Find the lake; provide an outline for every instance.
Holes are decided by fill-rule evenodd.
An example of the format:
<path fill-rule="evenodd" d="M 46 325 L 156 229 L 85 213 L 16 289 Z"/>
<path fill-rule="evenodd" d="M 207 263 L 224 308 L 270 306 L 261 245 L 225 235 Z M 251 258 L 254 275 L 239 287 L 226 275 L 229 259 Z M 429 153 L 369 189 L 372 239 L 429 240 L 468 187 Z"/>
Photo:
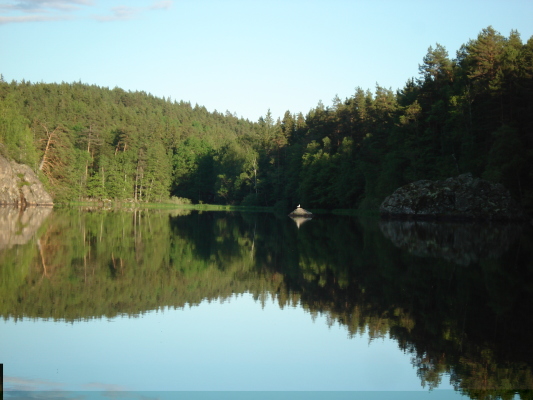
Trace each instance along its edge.
<path fill-rule="evenodd" d="M 386 399 L 531 399 L 533 395 L 533 341 L 530 327 L 533 319 L 533 235 L 531 226 L 511 224 L 474 224 L 384 221 L 373 218 L 321 215 L 304 222 L 269 213 L 205 212 L 185 210 L 120 210 L 31 208 L 24 211 L 0 207 L 0 311 L 2 315 L 0 357 L 5 398 L 274 399 Z"/>

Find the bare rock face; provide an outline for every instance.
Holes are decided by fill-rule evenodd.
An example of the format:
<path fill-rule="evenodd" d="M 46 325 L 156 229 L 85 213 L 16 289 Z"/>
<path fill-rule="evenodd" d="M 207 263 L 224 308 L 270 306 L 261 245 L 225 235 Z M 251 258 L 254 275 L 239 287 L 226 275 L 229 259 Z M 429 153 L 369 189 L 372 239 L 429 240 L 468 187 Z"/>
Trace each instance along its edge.
<path fill-rule="evenodd" d="M 13 205 L 23 208 L 27 206 L 42 205 L 50 206 L 53 205 L 53 199 L 46 191 L 36 175 L 29 166 L 17 163 L 13 161 L 9 161 L 0 155 L 0 205 Z"/>
<path fill-rule="evenodd" d="M 312 217 L 313 215 L 312 213 L 300 207 L 300 205 L 298 205 L 296 209 L 289 214 L 289 216 L 294 217 Z"/>
<path fill-rule="evenodd" d="M 492 183 L 481 179 L 473 178 L 471 174 L 464 174 L 457 177 L 439 181 L 422 180 L 401 187 L 383 201 L 380 208 L 380 214 L 386 218 L 424 219 L 435 220 L 479 220 L 498 221 L 526 220 L 527 217 L 520 206 L 511 197 L 508 191 L 500 184 Z"/>

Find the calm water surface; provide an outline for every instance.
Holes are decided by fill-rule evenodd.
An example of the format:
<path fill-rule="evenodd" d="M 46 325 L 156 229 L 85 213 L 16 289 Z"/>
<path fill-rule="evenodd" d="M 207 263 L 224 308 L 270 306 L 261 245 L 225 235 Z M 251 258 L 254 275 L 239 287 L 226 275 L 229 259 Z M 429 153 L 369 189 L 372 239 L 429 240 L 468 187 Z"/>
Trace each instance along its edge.
<path fill-rule="evenodd" d="M 0 358 L 4 371 L 5 398 L 85 398 L 126 396 L 156 398 L 226 398 L 255 398 L 282 398 L 324 398 L 324 391 L 336 391 L 333 398 L 480 398 L 530 399 L 533 387 L 533 343 L 530 327 L 533 317 L 533 240 L 529 226 L 509 225 L 472 225 L 393 222 L 321 215 L 300 225 L 287 217 L 264 213 L 242 213 L 171 211 L 106 211 L 29 209 L 23 213 L 5 208 L 0 209 L 0 308 L 3 318 L 0 330 Z"/>

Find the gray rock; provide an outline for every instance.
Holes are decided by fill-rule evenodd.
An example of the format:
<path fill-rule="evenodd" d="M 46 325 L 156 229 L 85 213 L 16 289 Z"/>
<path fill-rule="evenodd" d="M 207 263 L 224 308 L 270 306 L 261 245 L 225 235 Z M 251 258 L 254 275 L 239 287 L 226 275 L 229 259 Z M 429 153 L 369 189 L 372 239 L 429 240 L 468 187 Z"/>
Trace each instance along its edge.
<path fill-rule="evenodd" d="M 408 184 L 398 189 L 384 200 L 380 208 L 380 214 L 386 218 L 430 219 L 445 220 L 499 220 L 503 221 L 516 220 L 526 220 L 527 218 L 524 212 L 517 202 L 512 199 L 509 193 L 501 184 L 493 183 L 481 179 L 473 178 L 469 173 L 453 178 L 449 178 L 443 181 L 435 181 L 423 180 Z"/>
<path fill-rule="evenodd" d="M 289 216 L 300 217 L 312 217 L 313 215 L 312 213 L 300 207 L 300 205 L 298 205 L 297 208 L 290 213 Z"/>
<path fill-rule="evenodd" d="M 48 206 L 53 205 L 53 200 L 44 187 L 34 172 L 29 166 L 10 161 L 0 155 L 0 205 L 14 205 L 18 207 L 23 207 L 37 205 L 44 205 Z"/>

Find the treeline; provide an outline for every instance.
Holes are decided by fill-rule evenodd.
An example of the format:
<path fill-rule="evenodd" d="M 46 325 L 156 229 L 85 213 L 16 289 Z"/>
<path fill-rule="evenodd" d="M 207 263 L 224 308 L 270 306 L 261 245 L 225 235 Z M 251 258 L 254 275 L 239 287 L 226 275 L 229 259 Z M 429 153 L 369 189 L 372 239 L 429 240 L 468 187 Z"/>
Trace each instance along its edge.
<path fill-rule="evenodd" d="M 439 43 L 429 48 L 419 67 L 419 78 L 411 79 L 397 92 L 378 86 L 374 92 L 357 88 L 353 96 L 344 100 L 335 98 L 331 107 L 320 104 L 305 115 L 286 112 L 282 119 L 274 120 L 270 112 L 256 122 L 241 119 L 230 113 L 209 112 L 203 107 L 156 97 L 143 92 L 128 92 L 77 83 L 52 84 L 21 82 L 0 82 L 0 152 L 41 172 L 55 198 L 60 201 L 87 198 L 132 199 L 136 201 L 164 201 L 170 196 L 184 197 L 196 202 L 291 207 L 299 203 L 311 208 L 354 208 L 375 209 L 385 197 L 402 184 L 421 179 L 440 179 L 467 172 L 504 185 L 529 212 L 533 212 L 533 177 L 530 167 L 533 156 L 533 37 L 524 43 L 515 30 L 507 38 L 489 26 L 460 48 L 453 60 Z"/>
<path fill-rule="evenodd" d="M 158 98 L 143 92 L 127 92 L 119 88 L 111 89 L 77 83 L 46 84 L 42 83 L 33 84 L 24 81 L 7 83 L 2 81 L 0 85 L 0 153 L 15 160 L 29 165 L 41 174 L 56 200 L 61 201 L 87 198 L 132 199 L 138 201 L 158 201 L 167 199 L 183 177 L 179 166 L 185 161 L 180 158 L 180 146 L 191 141 L 196 141 L 209 148 L 220 148 L 223 143 L 235 141 L 251 124 L 230 114 L 210 113 L 203 107 Z"/>

